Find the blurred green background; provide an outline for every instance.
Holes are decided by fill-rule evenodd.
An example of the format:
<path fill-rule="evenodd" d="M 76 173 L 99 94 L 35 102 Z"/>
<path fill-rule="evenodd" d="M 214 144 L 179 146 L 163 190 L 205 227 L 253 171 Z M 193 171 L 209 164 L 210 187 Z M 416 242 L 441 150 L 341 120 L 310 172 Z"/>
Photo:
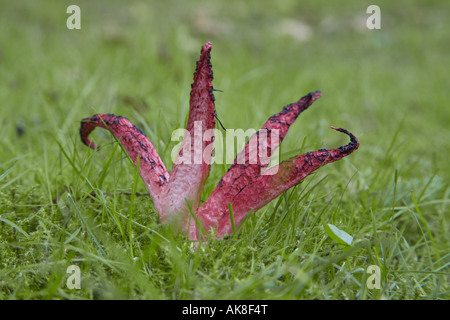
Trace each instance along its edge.
<path fill-rule="evenodd" d="M 282 145 L 283 158 L 297 154 L 306 136 L 305 149 L 331 148 L 347 143 L 347 137 L 328 129 L 330 125 L 348 129 L 360 139 L 361 147 L 344 161 L 328 166 L 323 172 L 331 177 L 329 184 L 345 185 L 358 172 L 346 196 L 364 204 L 370 199 L 387 208 L 395 178 L 399 204 L 411 205 L 410 191 L 437 204 L 422 209 L 440 249 L 448 248 L 448 201 L 450 112 L 449 99 L 450 6 L 448 1 L 312 1 L 281 0 L 277 1 L 78 1 L 0 1 L 0 163 L 2 172 L 16 164 L 1 180 L 2 215 L 12 221 L 12 202 L 24 204 L 17 211 L 25 215 L 29 204 L 31 212 L 39 203 L 51 203 L 65 187 L 83 183 L 62 155 L 57 142 L 75 158 L 78 153 L 81 158 L 89 152 L 78 139 L 79 120 L 97 113 L 113 113 L 127 117 L 149 136 L 170 169 L 171 132 L 176 128 L 183 128 L 188 108 L 190 86 L 201 46 L 209 40 L 213 43 L 212 56 L 214 87 L 224 91 L 215 93 L 217 114 L 226 128 L 259 129 L 269 116 L 311 91 L 322 90 L 323 96 L 296 121 Z M 381 30 L 368 30 L 366 8 L 373 3 L 381 7 Z M 73 3 L 81 8 L 81 30 L 68 30 L 66 8 Z M 205 191 L 211 191 L 226 167 L 214 167 Z M 127 166 L 119 180 L 123 188 L 130 188 L 133 167 Z M 96 130 L 94 138 L 108 147 L 108 132 Z M 107 158 L 111 148 L 102 154 Z M 146 192 L 141 183 L 139 189 Z"/>
<path fill-rule="evenodd" d="M 372 159 L 383 158 L 396 131 L 403 121 L 392 157 L 402 151 L 402 161 L 393 165 L 400 170 L 414 166 L 419 179 L 439 168 L 442 176 L 448 179 L 448 146 L 450 110 L 447 106 L 449 81 L 447 70 L 449 63 L 448 19 L 449 7 L 447 1 L 378 1 L 381 11 L 381 30 L 368 30 L 366 25 L 368 1 L 281 1 L 132 1 L 126 4 L 121 1 L 21 1 L 15 2 L 1 1 L 0 40 L 0 100 L 2 104 L 1 133 L 9 147 L 39 148 L 43 140 L 56 136 L 76 137 L 79 120 L 97 112 L 111 112 L 125 116 L 139 125 L 138 114 L 147 122 L 144 126 L 159 133 L 164 142 L 169 141 L 172 128 L 184 126 L 192 75 L 201 45 L 207 41 L 213 42 L 212 61 L 215 75 L 214 86 L 225 92 L 216 94 L 216 109 L 226 128 L 259 128 L 269 116 L 310 91 L 321 90 L 324 96 L 292 128 L 291 138 L 284 141 L 284 150 L 296 149 L 304 136 L 308 136 L 308 147 L 327 146 L 345 142 L 345 138 L 328 129 L 328 124 L 349 129 L 361 140 L 361 148 L 354 157 L 359 170 L 370 170 Z M 81 30 L 68 30 L 66 8 L 71 4 L 77 4 L 81 10 Z M 8 147 L 3 146 L 1 161 L 8 161 Z"/>

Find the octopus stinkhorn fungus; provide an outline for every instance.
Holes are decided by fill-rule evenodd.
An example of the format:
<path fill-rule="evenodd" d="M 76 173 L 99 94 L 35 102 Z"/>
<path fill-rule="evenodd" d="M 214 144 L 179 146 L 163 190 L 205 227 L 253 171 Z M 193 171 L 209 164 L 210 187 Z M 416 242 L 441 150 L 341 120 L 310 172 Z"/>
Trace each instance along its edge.
<path fill-rule="evenodd" d="M 336 149 L 314 151 L 293 157 L 271 168 L 258 157 L 256 163 L 248 161 L 252 143 L 260 144 L 259 137 L 263 131 L 267 134 L 266 151 L 268 158 L 282 141 L 290 128 L 301 112 L 305 110 L 322 95 L 320 91 L 312 92 L 295 102 L 284 107 L 282 111 L 270 117 L 261 130 L 254 134 L 221 179 L 207 200 L 200 205 L 201 192 L 209 174 L 214 136 L 210 134 L 210 139 L 202 138 L 206 131 L 214 129 L 216 118 L 212 81 L 213 75 L 210 54 L 212 45 L 209 41 L 202 47 L 200 59 L 198 60 L 190 95 L 190 106 L 187 126 L 177 158 L 170 174 L 150 141 L 143 132 L 124 117 L 111 114 L 97 114 L 81 121 L 80 135 L 83 143 L 95 150 L 95 144 L 87 137 L 97 126 L 109 130 L 123 146 L 136 167 L 139 159 L 139 173 L 153 199 L 155 210 L 159 213 L 161 222 L 175 224 L 192 240 L 198 240 L 201 236 L 200 229 L 213 232 L 216 237 L 220 238 L 232 232 L 250 212 L 255 212 L 277 197 L 284 191 L 297 184 L 313 172 L 326 164 L 339 160 L 356 150 L 359 145 L 357 138 L 346 129 L 330 127 L 351 137 L 349 143 Z M 199 153 L 203 155 L 200 162 L 193 160 Z M 277 133 L 277 139 L 271 140 L 273 131 Z M 194 124 L 202 130 L 194 130 Z M 233 220 L 229 215 L 232 208 Z M 190 154 L 185 155 L 186 149 Z M 263 169 L 267 170 L 262 174 Z"/>

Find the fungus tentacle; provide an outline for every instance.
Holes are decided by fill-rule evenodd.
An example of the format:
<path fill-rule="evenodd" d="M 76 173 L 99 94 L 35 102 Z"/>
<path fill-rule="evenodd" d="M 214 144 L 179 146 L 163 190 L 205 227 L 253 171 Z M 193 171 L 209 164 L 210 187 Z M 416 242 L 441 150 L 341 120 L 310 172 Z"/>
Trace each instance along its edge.
<path fill-rule="evenodd" d="M 80 134 L 82 142 L 91 148 L 96 149 L 95 145 L 89 138 L 89 134 L 97 127 L 103 128 L 111 132 L 118 140 L 125 149 L 133 162 L 137 167 L 137 157 L 140 156 L 140 175 L 144 182 L 151 196 L 153 197 L 156 210 L 160 210 L 161 198 L 161 193 L 169 180 L 169 174 L 165 166 L 153 145 L 141 130 L 135 126 L 126 118 L 121 116 L 117 116 L 113 114 L 97 114 L 91 117 L 81 120 Z"/>
<path fill-rule="evenodd" d="M 212 66 L 210 60 L 210 55 L 212 44 L 208 42 L 202 47 L 200 58 L 197 63 L 194 79 L 190 95 L 190 106 L 188 119 L 184 138 L 181 144 L 180 150 L 174 164 L 169 182 L 163 193 L 164 202 L 160 216 L 161 221 L 166 223 L 171 222 L 182 225 L 185 233 L 187 233 L 190 218 L 188 202 L 191 204 L 194 213 L 197 211 L 201 195 L 206 179 L 209 175 L 212 152 L 212 148 L 207 148 L 214 140 L 213 130 L 215 127 L 215 110 L 213 88 L 212 83 L 213 77 Z M 205 132 L 209 130 L 210 136 L 205 138 Z"/>

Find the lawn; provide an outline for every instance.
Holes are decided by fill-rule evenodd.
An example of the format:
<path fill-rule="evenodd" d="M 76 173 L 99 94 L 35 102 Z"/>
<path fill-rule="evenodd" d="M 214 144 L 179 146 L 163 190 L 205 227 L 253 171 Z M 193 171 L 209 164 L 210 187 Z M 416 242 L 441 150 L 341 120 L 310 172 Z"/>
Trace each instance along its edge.
<path fill-rule="evenodd" d="M 0 299 L 412 299 L 450 299 L 449 184 L 449 147 L 450 127 L 448 14 L 450 9 L 447 1 L 253 1 L 105 1 L 2 1 L 0 9 Z M 108 132 L 97 128 L 91 136 L 101 148 L 95 152 L 82 144 L 79 137 L 80 120 L 96 113 L 112 113 L 126 117 L 146 133 L 167 166 L 171 169 L 172 131 L 185 126 L 189 104 L 190 85 L 202 44 L 212 41 L 213 85 L 224 92 L 215 92 L 217 114 L 226 129 L 259 129 L 267 118 L 311 91 L 322 90 L 323 96 L 298 118 L 281 146 L 281 159 L 322 148 L 335 148 L 348 142 L 346 136 L 329 129 L 329 125 L 346 128 L 359 138 L 360 148 L 341 161 L 325 166 L 245 220 L 238 232 L 224 239 L 214 240 L 196 250 L 187 238 L 159 222 L 150 197 L 124 151 Z M 214 164 L 202 195 L 204 201 L 227 169 L 228 164 Z M 368 30 L 366 8 L 373 3 L 381 8 L 381 29 Z M 67 5 L 76 4 L 81 8 L 81 29 L 67 29 Z M 69 265 L 78 267 L 81 275 L 80 290 L 67 285 Z M 329 223 L 353 238 L 351 245 L 345 245 L 330 235 Z M 370 265 L 380 269 L 380 288 L 371 286 Z"/>

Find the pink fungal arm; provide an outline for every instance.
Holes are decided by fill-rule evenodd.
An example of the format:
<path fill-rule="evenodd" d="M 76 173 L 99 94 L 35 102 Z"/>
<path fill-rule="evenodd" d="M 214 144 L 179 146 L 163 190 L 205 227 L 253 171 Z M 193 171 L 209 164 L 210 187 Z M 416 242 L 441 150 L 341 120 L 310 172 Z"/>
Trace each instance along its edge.
<path fill-rule="evenodd" d="M 160 209 L 160 200 L 161 193 L 169 180 L 169 174 L 164 164 L 158 154 L 156 150 L 152 144 L 142 131 L 132 124 L 128 119 L 121 116 L 117 116 L 112 114 L 98 114 L 91 117 L 81 120 L 80 134 L 82 142 L 93 149 L 96 148 L 95 144 L 88 138 L 89 134 L 97 127 L 105 128 L 112 133 L 124 147 L 136 167 L 137 165 L 137 157 L 140 157 L 139 167 L 140 169 L 140 175 L 144 182 L 151 196 L 153 197 L 156 211 Z"/>
<path fill-rule="evenodd" d="M 187 233 L 190 226 L 190 216 L 188 203 L 190 204 L 194 213 L 197 211 L 203 187 L 210 170 L 210 160 L 212 156 L 212 148 L 208 148 L 211 152 L 205 155 L 205 150 L 214 140 L 213 136 L 208 139 L 204 139 L 206 130 L 211 130 L 215 128 L 215 108 L 212 82 L 213 78 L 212 66 L 210 60 L 210 55 L 212 44 L 209 42 L 202 47 L 200 59 L 198 60 L 193 83 L 190 95 L 190 107 L 185 136 L 181 144 L 179 153 L 172 170 L 170 179 L 167 187 L 164 191 L 164 202 L 160 216 L 161 221 L 166 223 L 171 222 L 182 225 L 183 231 Z M 183 153 L 188 149 L 188 155 Z"/>

